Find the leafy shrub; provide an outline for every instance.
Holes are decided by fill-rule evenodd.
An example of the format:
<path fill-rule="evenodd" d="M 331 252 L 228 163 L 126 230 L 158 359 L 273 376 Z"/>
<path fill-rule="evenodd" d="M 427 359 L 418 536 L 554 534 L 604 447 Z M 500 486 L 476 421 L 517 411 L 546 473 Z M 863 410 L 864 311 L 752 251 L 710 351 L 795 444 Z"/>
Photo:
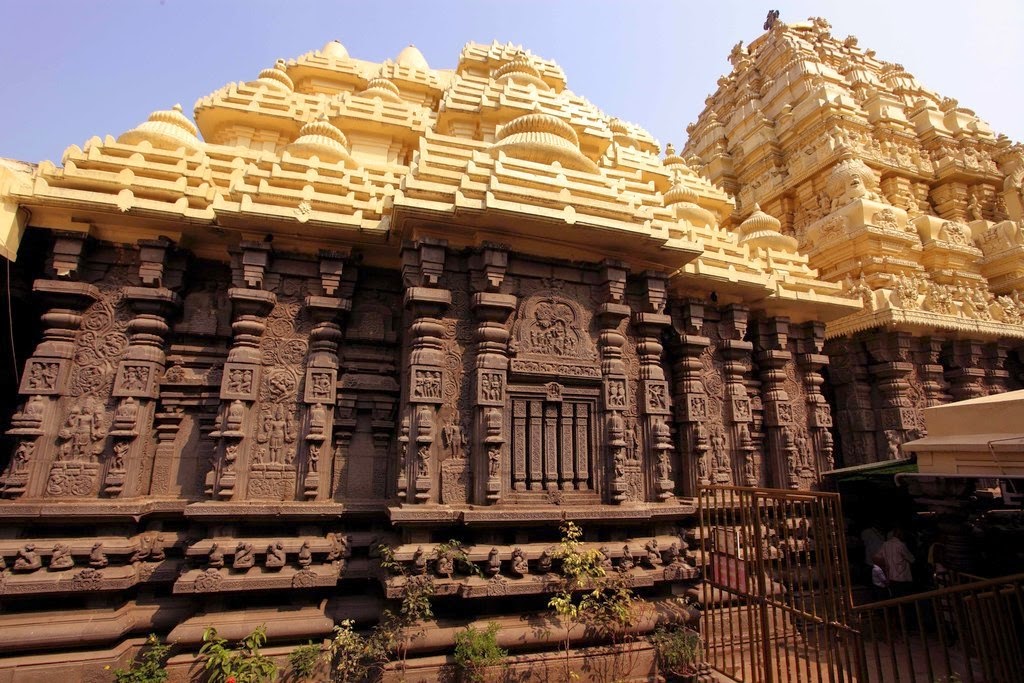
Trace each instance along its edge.
<path fill-rule="evenodd" d="M 666 674 L 685 675 L 695 673 L 697 664 L 700 660 L 703 650 L 703 644 L 700 635 L 691 629 L 683 628 L 668 629 L 660 627 L 651 635 L 650 639 L 655 649 L 659 666 Z"/>
<path fill-rule="evenodd" d="M 291 670 L 299 680 L 311 680 L 316 673 L 318 665 L 321 660 L 323 653 L 322 647 L 318 644 L 310 642 L 296 647 L 288 656 L 289 665 Z"/>
<path fill-rule="evenodd" d="M 164 666 L 164 661 L 167 657 L 171 647 L 161 643 L 160 639 L 154 634 L 150 634 L 146 642 L 146 648 L 141 655 L 141 661 L 134 662 L 128 670 L 120 669 L 114 671 L 114 677 L 115 683 L 163 683 L 168 678 L 168 673 Z"/>
<path fill-rule="evenodd" d="M 227 640 L 219 637 L 215 628 L 207 627 L 203 634 L 203 643 L 199 655 L 205 657 L 204 668 L 207 672 L 209 683 L 265 683 L 274 681 L 277 676 L 277 667 L 271 659 L 260 652 L 260 648 L 266 643 L 266 626 L 261 625 L 240 641 L 234 649 L 230 648 Z"/>
<path fill-rule="evenodd" d="M 487 667 L 498 665 L 508 656 L 508 652 L 498 646 L 496 636 L 500 628 L 497 623 L 490 622 L 485 630 L 478 630 L 471 626 L 456 634 L 454 656 L 463 679 L 467 683 L 482 683 Z"/>

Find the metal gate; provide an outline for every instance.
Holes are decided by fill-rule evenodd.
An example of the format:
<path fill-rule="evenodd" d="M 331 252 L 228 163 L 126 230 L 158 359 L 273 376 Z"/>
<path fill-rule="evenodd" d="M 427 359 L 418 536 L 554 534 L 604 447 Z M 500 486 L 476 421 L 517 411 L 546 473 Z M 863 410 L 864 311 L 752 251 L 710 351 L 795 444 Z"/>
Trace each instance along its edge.
<path fill-rule="evenodd" d="M 838 494 L 725 486 L 702 486 L 699 498 L 701 545 L 705 554 L 707 573 L 704 589 L 703 632 L 710 666 L 732 680 L 754 683 L 863 681 L 863 657 L 859 632 L 850 626 L 852 604 L 841 507 Z"/>

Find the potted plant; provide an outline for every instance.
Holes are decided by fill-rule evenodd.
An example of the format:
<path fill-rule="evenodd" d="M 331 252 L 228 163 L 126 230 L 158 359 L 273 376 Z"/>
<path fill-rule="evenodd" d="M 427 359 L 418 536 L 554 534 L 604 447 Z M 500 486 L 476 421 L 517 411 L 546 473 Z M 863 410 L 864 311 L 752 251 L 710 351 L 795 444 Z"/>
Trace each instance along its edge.
<path fill-rule="evenodd" d="M 479 630 L 471 626 L 456 634 L 454 655 L 460 678 L 463 683 L 483 683 L 486 679 L 486 673 L 489 668 L 500 664 L 508 656 L 508 652 L 498 646 L 496 636 L 500 628 L 497 623 L 490 622 L 485 630 Z"/>
<path fill-rule="evenodd" d="M 660 627 L 651 635 L 650 639 L 655 649 L 659 670 L 667 682 L 696 683 L 699 672 L 698 667 L 703 649 L 703 644 L 699 633 L 687 628 L 670 628 Z"/>

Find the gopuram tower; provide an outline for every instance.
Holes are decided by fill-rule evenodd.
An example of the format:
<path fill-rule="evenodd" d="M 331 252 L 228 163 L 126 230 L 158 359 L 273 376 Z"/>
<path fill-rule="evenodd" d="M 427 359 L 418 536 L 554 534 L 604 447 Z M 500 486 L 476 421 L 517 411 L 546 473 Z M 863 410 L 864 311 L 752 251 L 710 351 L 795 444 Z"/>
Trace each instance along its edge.
<path fill-rule="evenodd" d="M 899 457 L 900 444 L 924 433 L 923 408 L 1020 388 L 1024 269 L 1022 181 L 1024 177 L 1024 148 L 995 133 L 970 110 L 925 88 L 899 64 L 882 61 L 852 37 L 837 39 L 824 19 L 786 25 L 779 21 L 749 45 L 737 44 L 728 57 L 734 70 L 723 78 L 689 133 L 684 155 L 689 166 L 736 198 L 737 210 L 727 229 L 763 209 L 781 220 L 781 232 L 795 243 L 823 279 L 840 285 L 846 294 L 862 302 L 863 308 L 828 323 L 825 331 L 826 391 L 834 415 L 837 463 L 848 466 Z"/>
<path fill-rule="evenodd" d="M 609 116 L 570 90 L 559 66 L 513 45 L 466 45 L 452 69 L 433 69 L 413 46 L 383 64 L 360 61 L 335 41 L 198 100 L 191 120 L 179 106 L 156 112 L 131 131 L 68 148 L 60 164 L 0 164 L 0 228 L 22 239 L 11 280 L 27 298 L 18 333 L 33 342 L 20 376 L 0 481 L 0 678 L 12 669 L 71 680 L 129 660 L 150 631 L 177 645 L 176 675 L 186 676 L 206 625 L 233 639 L 265 623 L 272 648 L 323 639 L 345 618 L 370 627 L 401 596 L 409 576 L 432 576 L 439 626 L 411 645 L 411 665 L 429 671 L 461 625 L 498 620 L 534 658 L 552 657 L 560 641 L 522 620 L 547 608 L 552 555 L 563 519 L 581 524 L 586 544 L 623 572 L 662 622 L 688 616 L 663 606 L 700 576 L 700 555 L 692 552 L 696 493 L 703 484 L 738 484 L 809 490 L 836 464 L 826 374 L 843 404 L 842 433 L 904 435 L 917 426 L 915 406 L 1007 384 L 1015 272 L 1004 243 L 1017 239 L 1016 223 L 992 222 L 1021 208 L 1006 198 L 993 155 L 1019 165 L 1020 156 L 956 106 L 931 101 L 909 77 L 862 56 L 846 77 L 825 64 L 853 54 L 814 26 L 777 29 L 735 59 L 740 73 L 722 87 L 720 109 L 704 114 L 689 146 L 717 186 L 639 127 Z M 948 337 L 914 336 L 913 320 L 949 320 Z M 791 80 L 753 80 L 760 62 L 793 69 Z M 879 179 L 881 144 L 906 153 Z M 451 538 L 485 577 L 453 562 Z M 915 197 L 914 206 L 887 202 L 885 191 Z M 861 331 L 897 319 L 906 330 Z M 641 635 L 655 628 L 652 616 L 635 627 Z"/>

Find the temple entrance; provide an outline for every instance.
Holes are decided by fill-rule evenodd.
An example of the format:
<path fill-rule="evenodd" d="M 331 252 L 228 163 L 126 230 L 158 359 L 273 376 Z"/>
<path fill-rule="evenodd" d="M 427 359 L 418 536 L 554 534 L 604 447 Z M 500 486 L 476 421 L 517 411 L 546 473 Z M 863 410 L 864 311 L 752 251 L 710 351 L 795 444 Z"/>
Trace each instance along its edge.
<path fill-rule="evenodd" d="M 859 632 L 850 626 L 852 605 L 840 501 L 837 494 L 723 486 L 707 486 L 700 489 L 699 510 L 701 537 L 708 567 L 703 596 L 704 607 L 702 628 L 706 642 L 708 663 L 727 678 L 752 683 L 777 683 L 783 681 L 844 681 L 865 680 L 859 674 L 863 659 Z"/>

